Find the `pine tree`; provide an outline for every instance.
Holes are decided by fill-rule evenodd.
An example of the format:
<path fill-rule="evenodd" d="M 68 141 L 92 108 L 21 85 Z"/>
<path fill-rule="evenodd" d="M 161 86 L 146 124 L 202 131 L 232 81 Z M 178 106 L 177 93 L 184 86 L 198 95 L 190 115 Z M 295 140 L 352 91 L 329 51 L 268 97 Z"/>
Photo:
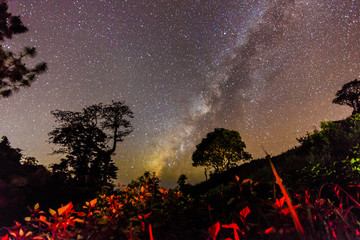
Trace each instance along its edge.
<path fill-rule="evenodd" d="M 0 45 L 0 97 L 8 97 L 19 90 L 20 88 L 29 86 L 35 81 L 37 76 L 47 70 L 47 67 L 46 63 L 42 62 L 36 65 L 32 68 L 25 66 L 24 59 L 29 57 L 33 59 L 36 55 L 36 49 L 33 47 L 25 47 L 22 52 L 16 54 L 10 51 L 4 50 L 3 45 Z M 5 41 L 5 39 L 11 39 L 13 35 L 27 32 L 28 28 L 24 26 L 19 16 L 12 16 L 12 14 L 8 12 L 8 6 L 6 1 L 2 1 L 0 4 L 0 43 Z"/>

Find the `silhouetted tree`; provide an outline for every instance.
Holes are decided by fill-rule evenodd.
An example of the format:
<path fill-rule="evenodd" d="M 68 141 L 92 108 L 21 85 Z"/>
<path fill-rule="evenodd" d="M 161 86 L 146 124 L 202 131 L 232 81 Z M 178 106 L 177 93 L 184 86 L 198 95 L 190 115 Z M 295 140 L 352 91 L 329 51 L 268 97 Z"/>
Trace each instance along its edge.
<path fill-rule="evenodd" d="M 18 170 L 21 165 L 20 162 L 22 156 L 21 151 L 21 150 L 16 148 L 12 148 L 8 139 L 6 136 L 3 136 L 0 142 L 0 179 L 4 179 L 4 177 L 7 177 L 7 181 L 9 179 L 8 177 L 10 176 Z"/>
<path fill-rule="evenodd" d="M 215 173 L 223 172 L 237 165 L 241 162 L 246 161 L 251 159 L 251 155 L 244 150 L 246 147 L 245 143 L 242 140 L 240 134 L 236 131 L 226 129 L 222 128 L 217 128 L 212 132 L 207 134 L 206 138 L 203 139 L 201 143 L 196 146 L 196 151 L 192 154 L 193 166 L 203 166 L 213 168 Z"/>
<path fill-rule="evenodd" d="M 56 129 L 49 133 L 51 142 L 62 146 L 63 147 L 53 152 L 67 155 L 62 159 L 60 164 L 54 164 L 52 167 L 54 172 L 66 171 L 79 180 L 87 182 L 92 181 L 99 183 L 100 181 L 105 182 L 109 179 L 115 179 L 117 168 L 111 159 L 111 155 L 115 152 L 117 143 L 123 141 L 123 138 L 131 133 L 132 129 L 129 118 L 133 118 L 133 113 L 124 102 L 112 102 L 112 104 L 105 105 L 101 104 L 94 105 L 84 108 L 82 112 L 77 112 L 57 110 L 51 112 L 59 125 Z"/>
<path fill-rule="evenodd" d="M 352 116 L 353 115 L 357 113 L 360 113 L 360 82 L 356 78 L 355 80 L 345 84 L 342 87 L 336 94 L 337 97 L 333 100 L 333 103 L 343 105 L 347 105 L 353 108 Z"/>
<path fill-rule="evenodd" d="M 0 44 L 0 97 L 9 97 L 13 93 L 17 91 L 22 87 L 30 86 L 31 83 L 35 80 L 37 75 L 46 71 L 47 67 L 46 63 L 42 62 L 31 68 L 26 67 L 23 61 L 26 57 L 34 58 L 36 55 L 36 49 L 33 47 L 25 47 L 22 52 L 16 54 L 12 52 L 4 50 L 3 46 Z M 8 6 L 6 1 L 1 1 L 0 6 L 0 42 L 2 42 L 6 39 L 11 39 L 14 34 L 19 34 L 27 32 L 29 30 L 23 24 L 19 16 L 13 16 L 8 11 Z"/>
<path fill-rule="evenodd" d="M 26 157 L 20 161 L 22 165 L 31 166 L 37 166 L 39 162 L 35 157 Z"/>

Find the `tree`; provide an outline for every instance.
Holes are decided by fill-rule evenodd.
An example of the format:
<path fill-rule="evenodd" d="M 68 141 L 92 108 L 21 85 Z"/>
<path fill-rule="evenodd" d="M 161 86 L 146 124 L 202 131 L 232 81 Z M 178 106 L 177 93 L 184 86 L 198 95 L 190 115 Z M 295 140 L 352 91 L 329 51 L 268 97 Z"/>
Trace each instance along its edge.
<path fill-rule="evenodd" d="M 0 173 L 0 180 L 3 179 L 9 179 L 9 175 L 10 176 L 17 172 L 21 166 L 20 161 L 22 156 L 21 151 L 20 149 L 16 148 L 12 148 L 8 139 L 5 135 L 1 138 L 0 145 L 0 166 L 1 164 Z"/>
<path fill-rule="evenodd" d="M 240 134 L 236 131 L 226 129 L 222 128 L 216 128 L 213 132 L 207 134 L 206 138 L 203 139 L 201 143 L 196 146 L 196 149 L 192 156 L 193 166 L 203 166 L 207 167 L 214 169 L 214 173 L 217 173 L 225 171 L 237 165 L 241 162 L 250 160 L 252 158 L 250 154 L 245 151 L 246 145 L 242 140 Z"/>
<path fill-rule="evenodd" d="M 360 82 L 356 78 L 355 80 L 345 84 L 342 87 L 336 94 L 337 97 L 333 100 L 333 103 L 343 105 L 347 105 L 353 108 L 352 116 L 353 115 L 357 113 L 360 113 Z"/>
<path fill-rule="evenodd" d="M 39 162 L 35 157 L 26 157 L 20 161 L 21 164 L 27 166 L 37 166 Z"/>
<path fill-rule="evenodd" d="M 4 50 L 2 45 L 0 45 L 0 97 L 9 97 L 13 93 L 17 91 L 22 87 L 30 86 L 32 82 L 36 80 L 36 76 L 46 71 L 47 67 L 46 63 L 42 62 L 31 68 L 26 67 L 23 61 L 26 57 L 34 58 L 36 55 L 36 49 L 33 47 L 25 47 L 22 52 L 16 54 L 12 52 Z M 27 32 L 29 30 L 23 24 L 19 16 L 13 16 L 8 11 L 8 6 L 6 1 L 1 1 L 0 6 L 0 42 L 4 42 L 7 39 L 11 39 L 13 35 Z"/>
<path fill-rule="evenodd" d="M 67 155 L 62 159 L 60 164 L 53 164 L 53 171 L 67 171 L 77 179 L 81 181 L 87 182 L 95 181 L 96 183 L 105 182 L 109 179 L 115 179 L 117 168 L 111 159 L 111 155 L 116 151 L 117 142 L 122 142 L 124 137 L 128 135 L 132 132 L 132 127 L 128 118 L 133 118 L 133 113 L 124 102 L 113 102 L 107 105 L 99 104 L 86 107 L 80 112 L 56 110 L 51 112 L 60 126 L 49 133 L 50 141 L 63 147 L 53 152 Z"/>

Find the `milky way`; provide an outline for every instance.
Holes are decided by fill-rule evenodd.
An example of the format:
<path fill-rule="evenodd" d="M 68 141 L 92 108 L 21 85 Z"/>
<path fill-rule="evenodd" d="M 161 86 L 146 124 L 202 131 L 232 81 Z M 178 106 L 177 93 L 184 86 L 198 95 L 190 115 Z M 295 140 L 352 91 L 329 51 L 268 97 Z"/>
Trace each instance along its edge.
<path fill-rule="evenodd" d="M 59 156 L 49 155 L 56 146 L 48 144 L 48 134 L 56 125 L 49 111 L 57 109 L 77 111 L 88 105 L 123 100 L 130 106 L 135 116 L 132 122 L 135 131 L 120 144 L 114 160 L 119 168 L 118 178 L 120 183 L 126 183 L 142 174 L 145 170 L 156 171 L 160 176 L 164 185 L 174 185 L 180 174 L 185 173 L 193 183 L 204 180 L 203 169 L 191 167 L 191 155 L 202 138 L 216 127 L 238 130 L 247 145 L 247 149 L 255 158 L 264 156 L 263 148 L 273 155 L 283 152 L 297 144 L 296 138 L 314 130 L 322 120 L 337 120 L 350 116 L 351 108 L 330 104 L 337 90 L 345 83 L 360 77 L 360 1 L 205 1 L 200 0 L 166 1 L 120 1 L 14 0 L 9 2 L 10 11 L 15 15 L 20 15 L 30 31 L 5 42 L 4 46 L 15 52 L 25 46 L 35 46 L 38 51 L 37 61 L 47 61 L 49 68 L 48 72 L 40 77 L 30 88 L 24 89 L 7 99 L 0 99 L 0 133 L 8 137 L 13 146 L 21 148 L 25 156 L 33 156 L 46 165 L 59 160 Z"/>

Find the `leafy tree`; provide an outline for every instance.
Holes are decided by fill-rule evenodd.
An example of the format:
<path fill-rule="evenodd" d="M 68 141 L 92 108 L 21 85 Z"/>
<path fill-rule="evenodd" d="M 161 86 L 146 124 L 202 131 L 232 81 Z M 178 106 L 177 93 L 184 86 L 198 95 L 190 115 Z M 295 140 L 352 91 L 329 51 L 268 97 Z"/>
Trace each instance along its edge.
<path fill-rule="evenodd" d="M 240 134 L 236 131 L 226 129 L 222 128 L 217 128 L 212 132 L 207 134 L 206 138 L 203 139 L 201 143 L 196 146 L 196 151 L 192 154 L 193 166 L 203 166 L 207 167 L 214 169 L 214 173 L 217 173 L 225 171 L 237 165 L 241 162 L 249 160 L 252 158 L 250 154 L 245 151 L 246 145 L 242 140 Z"/>
<path fill-rule="evenodd" d="M 353 108 L 352 116 L 353 115 L 357 113 L 360 113 L 360 82 L 356 78 L 355 80 L 345 84 L 342 87 L 336 94 L 337 97 L 333 100 L 333 103 L 343 105 L 347 105 Z"/>
<path fill-rule="evenodd" d="M 35 157 L 26 157 L 20 161 L 22 165 L 31 166 L 37 166 L 39 162 Z"/>
<path fill-rule="evenodd" d="M 23 61 L 26 57 L 34 58 L 36 55 L 36 49 L 33 47 L 25 47 L 22 52 L 16 54 L 12 52 L 4 50 L 3 46 L 0 44 L 0 97 L 9 97 L 13 93 L 17 91 L 22 87 L 30 86 L 31 83 L 35 80 L 37 75 L 46 71 L 47 67 L 46 63 L 42 62 L 31 68 L 26 67 Z M 0 6 L 0 42 L 3 42 L 7 39 L 11 39 L 13 35 L 27 32 L 29 30 L 23 24 L 19 16 L 13 16 L 8 11 L 8 6 L 6 1 L 1 1 Z"/>
<path fill-rule="evenodd" d="M 133 129 L 128 118 L 133 118 L 133 113 L 124 102 L 113 102 L 111 104 L 106 105 L 98 104 L 86 107 L 80 112 L 56 110 L 52 112 L 59 126 L 49 133 L 50 141 L 63 147 L 53 152 L 67 155 L 62 159 L 60 164 L 54 164 L 52 168 L 54 172 L 67 172 L 77 179 L 86 182 L 94 181 L 98 183 L 102 182 L 106 183 L 108 179 L 115 179 L 117 168 L 111 159 L 111 155 L 115 152 L 116 148 L 118 142 L 122 142 L 124 137 L 130 134 Z"/>
<path fill-rule="evenodd" d="M 21 156 L 22 158 L 21 150 L 16 148 L 12 148 L 8 139 L 5 135 L 1 138 L 0 145 L 0 166 L 1 164 L 0 173 L 0 179 L 3 179 L 3 177 L 10 176 L 15 173 L 16 173 L 21 165 L 20 164 Z"/>

